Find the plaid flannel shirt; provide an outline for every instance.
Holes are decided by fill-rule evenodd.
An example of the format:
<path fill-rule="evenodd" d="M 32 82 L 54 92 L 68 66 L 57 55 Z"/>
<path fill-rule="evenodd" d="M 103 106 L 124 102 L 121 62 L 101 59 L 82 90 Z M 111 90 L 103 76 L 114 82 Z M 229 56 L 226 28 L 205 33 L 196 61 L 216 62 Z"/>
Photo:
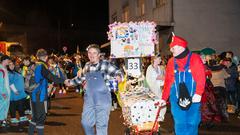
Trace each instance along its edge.
<path fill-rule="evenodd" d="M 109 85 L 110 87 L 110 83 L 109 81 L 111 78 L 116 76 L 117 75 L 121 76 L 122 78 L 123 74 L 116 66 L 115 66 L 108 61 L 106 60 L 100 60 L 98 64 L 94 64 L 96 65 L 89 63 L 91 62 L 87 62 L 84 67 L 82 72 L 81 77 L 76 76 L 76 77 L 70 80 L 70 84 L 75 85 L 82 84 L 86 79 L 86 73 L 90 72 L 99 71 L 102 73 L 103 73 L 103 77 L 106 84 L 106 85 L 109 89 L 110 91 Z"/>

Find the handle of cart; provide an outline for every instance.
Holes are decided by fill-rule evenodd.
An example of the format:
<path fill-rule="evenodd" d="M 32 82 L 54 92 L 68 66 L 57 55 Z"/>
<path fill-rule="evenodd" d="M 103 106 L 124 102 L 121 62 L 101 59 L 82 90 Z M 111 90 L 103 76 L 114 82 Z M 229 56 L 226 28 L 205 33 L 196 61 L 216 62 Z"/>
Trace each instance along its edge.
<path fill-rule="evenodd" d="M 154 106 L 159 106 L 158 110 L 157 111 L 156 117 L 152 128 L 151 131 L 150 135 L 152 135 L 154 131 L 155 131 L 159 130 L 156 128 L 158 128 L 157 124 L 158 120 L 158 118 L 160 114 L 161 109 L 166 107 L 168 103 L 166 105 L 160 106 L 158 105 L 161 103 L 158 102 L 154 104 L 156 105 Z"/>

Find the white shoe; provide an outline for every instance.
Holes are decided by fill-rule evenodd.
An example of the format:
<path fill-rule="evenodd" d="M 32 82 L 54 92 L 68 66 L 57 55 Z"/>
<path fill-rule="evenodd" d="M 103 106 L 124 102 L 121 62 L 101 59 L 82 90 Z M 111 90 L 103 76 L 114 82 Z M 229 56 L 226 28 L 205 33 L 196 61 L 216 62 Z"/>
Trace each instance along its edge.
<path fill-rule="evenodd" d="M 113 105 L 114 109 L 117 109 L 118 107 L 117 103 L 114 103 Z"/>
<path fill-rule="evenodd" d="M 7 124 L 6 120 L 2 120 L 4 121 L 0 121 L 0 127 L 6 127 L 7 125 Z"/>
<path fill-rule="evenodd" d="M 25 122 L 29 120 L 26 116 L 22 116 L 24 117 L 20 117 L 20 122 Z"/>
<path fill-rule="evenodd" d="M 25 115 L 31 115 L 32 114 L 31 110 L 25 110 Z"/>
<path fill-rule="evenodd" d="M 11 118 L 11 124 L 18 124 L 19 122 L 19 120 L 15 118 Z"/>
<path fill-rule="evenodd" d="M 59 94 L 62 94 L 62 90 L 59 90 Z"/>
<path fill-rule="evenodd" d="M 114 111 L 115 110 L 113 106 L 111 107 L 111 111 Z"/>

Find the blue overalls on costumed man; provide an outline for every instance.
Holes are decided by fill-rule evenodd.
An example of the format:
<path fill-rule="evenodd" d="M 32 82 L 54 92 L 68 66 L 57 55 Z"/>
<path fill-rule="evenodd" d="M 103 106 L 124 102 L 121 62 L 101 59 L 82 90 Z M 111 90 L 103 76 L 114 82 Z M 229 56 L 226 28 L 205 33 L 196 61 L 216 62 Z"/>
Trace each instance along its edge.
<path fill-rule="evenodd" d="M 178 70 L 178 66 L 176 62 L 176 59 L 174 59 L 174 73 L 175 81 L 172 86 L 171 89 L 170 98 L 171 106 L 171 110 L 174 120 L 174 124 L 176 135 L 197 135 L 198 133 L 198 126 L 200 122 L 201 117 L 200 112 L 200 103 L 192 103 L 189 109 L 187 110 L 182 110 L 179 106 L 177 102 L 178 102 L 179 94 L 178 86 L 180 82 L 185 82 L 186 85 L 188 89 L 188 91 L 191 97 L 193 96 L 196 90 L 196 83 L 193 78 L 190 68 L 189 69 L 190 63 L 191 53 L 190 53 L 187 60 L 187 63 L 184 68 L 184 71 L 180 71 Z"/>
<path fill-rule="evenodd" d="M 107 135 L 109 117 L 111 105 L 111 95 L 109 90 L 105 83 L 105 81 L 103 77 L 103 73 L 99 71 L 94 71 L 92 72 L 88 72 L 86 75 L 86 83 L 87 81 L 86 88 L 86 92 L 84 95 L 84 103 L 83 107 L 82 120 L 81 122 L 85 131 L 85 135 L 94 135 L 94 126 L 96 123 L 96 127 L 97 135 Z"/>

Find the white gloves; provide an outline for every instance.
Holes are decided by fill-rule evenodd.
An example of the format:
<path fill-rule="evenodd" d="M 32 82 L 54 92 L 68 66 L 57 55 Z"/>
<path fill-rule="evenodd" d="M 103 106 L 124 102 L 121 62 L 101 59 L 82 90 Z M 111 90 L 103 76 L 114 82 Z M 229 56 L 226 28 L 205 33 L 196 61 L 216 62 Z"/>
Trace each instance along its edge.
<path fill-rule="evenodd" d="M 197 103 L 201 101 L 201 96 L 197 94 L 193 94 L 195 95 L 192 97 L 192 103 Z"/>
<path fill-rule="evenodd" d="M 159 106 L 165 106 L 166 105 L 166 101 L 162 99 L 161 99 L 159 103 Z"/>

